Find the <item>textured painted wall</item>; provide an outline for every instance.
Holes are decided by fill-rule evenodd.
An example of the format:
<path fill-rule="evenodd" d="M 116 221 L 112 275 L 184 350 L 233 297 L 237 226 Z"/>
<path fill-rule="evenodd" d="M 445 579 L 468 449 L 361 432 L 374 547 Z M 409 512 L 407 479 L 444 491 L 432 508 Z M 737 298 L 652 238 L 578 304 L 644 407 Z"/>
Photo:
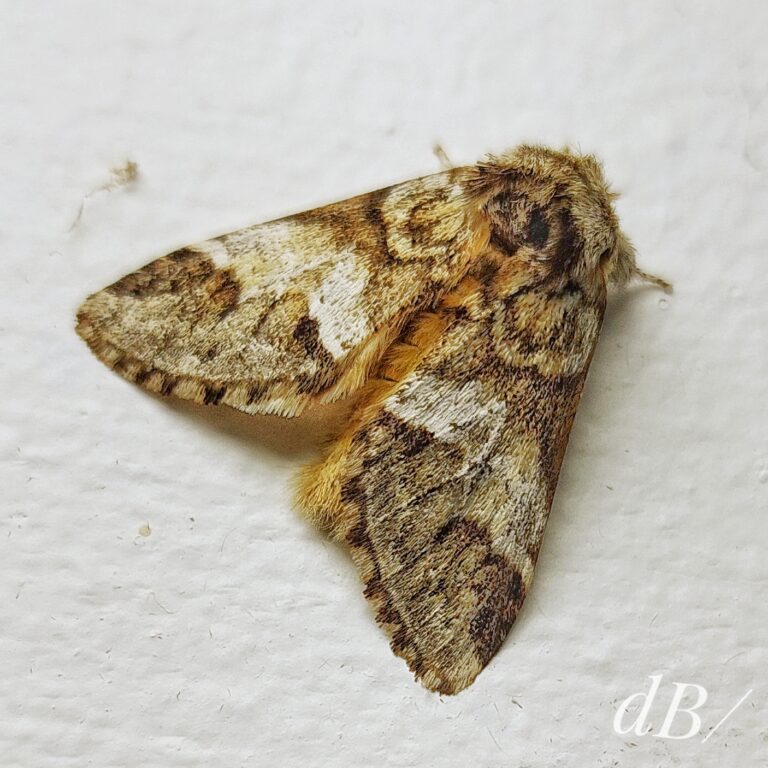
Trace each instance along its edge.
<path fill-rule="evenodd" d="M 7 766 L 381 765 L 582 766 L 767 765 L 768 723 L 766 685 L 768 440 L 766 426 L 768 247 L 768 58 L 763 37 L 768 14 L 763 2 L 351 2 L 2 2 L 0 6 L 0 259 L 0 387 L 0 764 Z M 506 645 L 472 688 L 455 698 L 439 698 L 416 685 L 371 618 L 350 560 L 291 511 L 290 479 L 324 429 L 325 418 L 299 425 L 159 400 L 125 383 L 98 363 L 73 333 L 73 312 L 83 296 L 154 257 L 191 241 L 438 169 L 429 147 L 438 139 L 457 163 L 527 140 L 574 145 L 599 154 L 622 197 L 617 206 L 645 267 L 674 281 L 674 297 L 640 288 L 612 303 L 569 449 L 532 593 Z M 682 741 L 614 733 L 612 722 L 618 702 L 649 685 L 650 674 L 665 674 L 651 719 L 658 734 L 674 681 L 698 683 L 709 691 L 700 737 Z M 78 227 L 67 232 L 82 199 L 128 156 L 141 165 L 137 184 L 87 199 Z M 705 744 L 700 740 L 750 688 L 754 692 Z"/>

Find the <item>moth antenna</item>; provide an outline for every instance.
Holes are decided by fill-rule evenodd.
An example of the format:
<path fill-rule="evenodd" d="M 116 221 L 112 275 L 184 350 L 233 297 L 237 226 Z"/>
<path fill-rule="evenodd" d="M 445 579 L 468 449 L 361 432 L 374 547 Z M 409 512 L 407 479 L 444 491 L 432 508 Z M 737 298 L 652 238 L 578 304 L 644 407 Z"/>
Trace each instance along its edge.
<path fill-rule="evenodd" d="M 646 272 L 638 267 L 634 267 L 632 273 L 634 277 L 652 284 L 661 289 L 667 293 L 673 293 L 673 287 L 671 283 L 660 277 Z"/>

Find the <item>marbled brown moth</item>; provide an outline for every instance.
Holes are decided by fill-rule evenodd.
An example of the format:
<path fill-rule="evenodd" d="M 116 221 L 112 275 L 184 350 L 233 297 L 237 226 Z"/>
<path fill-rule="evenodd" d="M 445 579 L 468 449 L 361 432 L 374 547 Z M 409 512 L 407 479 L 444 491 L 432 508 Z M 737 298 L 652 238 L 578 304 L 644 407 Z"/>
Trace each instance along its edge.
<path fill-rule="evenodd" d="M 190 245 L 158 259 L 88 298 L 77 313 L 77 331 L 101 360 L 128 379 L 152 391 L 208 404 L 224 404 L 246 412 L 294 416 L 313 406 L 357 394 L 351 419 L 321 460 L 302 473 L 297 505 L 315 522 L 348 545 L 380 625 L 388 632 L 392 647 L 427 688 L 453 694 L 471 684 L 503 642 L 529 590 L 568 437 L 601 324 L 609 288 L 623 288 L 633 277 L 668 285 L 636 268 L 633 247 L 621 232 L 600 165 L 593 156 L 522 145 L 508 153 Z"/>

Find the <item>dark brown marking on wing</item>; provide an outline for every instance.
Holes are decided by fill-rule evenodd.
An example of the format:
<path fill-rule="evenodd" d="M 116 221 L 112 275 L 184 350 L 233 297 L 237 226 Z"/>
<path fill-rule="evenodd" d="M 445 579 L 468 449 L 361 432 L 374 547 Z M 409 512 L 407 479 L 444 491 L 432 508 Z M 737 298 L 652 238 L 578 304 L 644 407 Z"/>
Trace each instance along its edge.
<path fill-rule="evenodd" d="M 249 406 L 261 400 L 266 395 L 268 388 L 264 383 L 254 383 L 249 387 L 246 401 Z"/>
<path fill-rule="evenodd" d="M 435 238 L 434 232 L 437 212 L 450 200 L 451 191 L 448 185 L 433 191 L 430 196 L 412 206 L 405 228 L 410 237 L 411 245 L 414 246 L 419 243 L 431 243 Z"/>
<path fill-rule="evenodd" d="M 541 249 L 546 245 L 549 235 L 549 226 L 544 212 L 540 207 L 536 206 L 531 211 L 528 224 L 528 240 L 535 249 Z"/>
<path fill-rule="evenodd" d="M 227 390 L 227 386 L 217 386 L 209 385 L 205 387 L 203 402 L 206 405 L 217 405 L 225 395 Z"/>
<path fill-rule="evenodd" d="M 475 643 L 477 655 L 483 665 L 487 664 L 504 641 L 524 601 L 526 592 L 521 574 L 502 557 L 489 551 L 473 576 L 472 588 L 476 593 L 480 606 L 470 622 L 469 629 L 470 634 Z"/>
<path fill-rule="evenodd" d="M 473 270 L 473 273 L 482 284 L 487 287 L 493 285 L 494 280 L 500 269 L 500 265 L 497 260 L 490 258 L 482 258 Z"/>
<path fill-rule="evenodd" d="M 293 338 L 301 347 L 312 363 L 312 371 L 295 376 L 295 385 L 298 393 L 303 394 L 321 391 L 331 386 L 341 374 L 341 369 L 336 366 L 333 357 L 323 344 L 319 336 L 319 326 L 316 320 L 308 316 L 303 316 L 298 322 L 293 333 Z"/>
<path fill-rule="evenodd" d="M 207 281 L 205 287 L 211 305 L 222 319 L 237 307 L 240 300 L 241 286 L 230 269 L 217 270 Z"/>
<path fill-rule="evenodd" d="M 395 259 L 389 247 L 388 238 L 388 229 L 382 209 L 382 205 L 388 193 L 389 189 L 384 189 L 370 194 L 366 200 L 364 210 L 365 217 L 372 229 L 372 234 L 376 245 L 375 248 L 377 254 L 381 254 L 389 261 L 394 261 Z"/>
<path fill-rule="evenodd" d="M 314 358 L 321 354 L 324 349 L 319 336 L 319 326 L 316 320 L 307 316 L 303 316 L 298 322 L 293 332 L 293 337 L 303 348 L 309 357 Z"/>
<path fill-rule="evenodd" d="M 380 413 L 376 421 L 377 428 L 387 432 L 387 437 L 390 442 L 392 457 L 410 458 L 423 450 L 436 440 L 430 431 L 423 427 L 413 425 L 385 410 Z M 363 466 L 366 466 L 367 459 L 363 459 Z"/>
<path fill-rule="evenodd" d="M 525 589 L 521 574 L 501 556 L 493 552 L 490 533 L 469 518 L 455 517 L 442 526 L 435 535 L 434 544 L 439 548 L 451 553 L 451 560 L 465 559 L 473 564 L 467 583 L 461 585 L 461 591 L 469 590 L 475 595 L 476 605 L 469 623 L 469 634 L 475 644 L 475 650 L 483 665 L 489 661 L 504 640 L 525 598 Z"/>
<path fill-rule="evenodd" d="M 158 259 L 113 283 L 106 290 L 117 296 L 131 296 L 135 298 L 142 298 L 164 294 L 186 291 L 196 283 L 200 283 L 214 275 L 216 269 L 212 261 L 204 254 L 184 248 Z"/>
<path fill-rule="evenodd" d="M 166 375 L 160 387 L 160 393 L 165 396 L 169 396 L 172 394 L 175 387 L 178 382 L 176 378 L 168 375 Z"/>
<path fill-rule="evenodd" d="M 139 385 L 143 385 L 146 380 L 148 379 L 152 372 L 152 368 L 146 368 L 134 374 L 132 378 L 135 383 Z"/>
<path fill-rule="evenodd" d="M 578 232 L 574 224 L 572 216 L 567 209 L 561 209 L 559 213 L 559 231 L 555 250 L 551 261 L 552 273 L 562 275 L 568 273 L 580 255 L 580 248 Z"/>

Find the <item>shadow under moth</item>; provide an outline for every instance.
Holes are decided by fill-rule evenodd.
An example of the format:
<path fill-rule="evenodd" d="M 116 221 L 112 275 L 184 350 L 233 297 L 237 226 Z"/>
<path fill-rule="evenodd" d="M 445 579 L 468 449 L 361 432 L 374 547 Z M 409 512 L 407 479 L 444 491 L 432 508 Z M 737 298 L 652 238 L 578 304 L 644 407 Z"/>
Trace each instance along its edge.
<path fill-rule="evenodd" d="M 77 331 L 100 359 L 128 379 L 152 391 L 205 404 L 225 404 L 242 411 L 292 417 L 309 408 L 357 394 L 352 416 L 318 463 L 302 471 L 298 493 L 298 508 L 350 548 L 378 622 L 390 636 L 392 647 L 428 689 L 453 694 L 469 686 L 502 644 L 530 587 L 567 440 L 602 321 L 608 291 L 639 277 L 667 289 L 667 283 L 636 268 L 633 248 L 619 229 L 610 193 L 596 158 L 537 146 L 521 146 L 511 152 L 191 245 L 159 258 L 86 299 L 77 314 Z"/>

